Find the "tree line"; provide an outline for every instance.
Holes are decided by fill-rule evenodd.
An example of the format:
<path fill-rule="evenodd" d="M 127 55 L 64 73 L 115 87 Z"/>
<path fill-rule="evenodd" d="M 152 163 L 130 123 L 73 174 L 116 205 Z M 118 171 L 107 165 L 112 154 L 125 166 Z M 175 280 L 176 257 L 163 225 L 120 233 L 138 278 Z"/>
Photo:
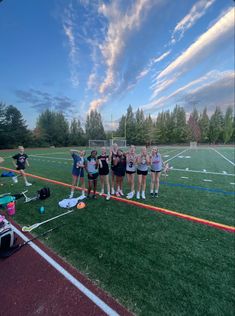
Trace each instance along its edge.
<path fill-rule="evenodd" d="M 26 147 L 71 146 L 86 146 L 89 139 L 97 140 L 105 139 L 109 139 L 113 136 L 126 138 L 128 144 L 142 145 L 161 144 L 180 144 L 195 141 L 202 143 L 232 143 L 235 135 L 235 122 L 232 108 L 228 107 L 225 114 L 217 107 L 210 119 L 205 108 L 201 114 L 195 108 L 187 120 L 186 113 L 183 107 L 176 105 L 173 111 L 162 111 L 154 120 L 151 115 L 145 116 L 143 110 L 139 109 L 134 113 L 131 104 L 128 108 L 126 114 L 121 117 L 117 130 L 112 132 L 104 130 L 101 114 L 95 110 L 88 113 L 86 118 L 85 127 L 83 128 L 80 119 L 74 118 L 70 123 L 63 113 L 54 111 L 48 109 L 42 112 L 38 117 L 36 123 L 36 127 L 32 130 L 29 129 L 20 111 L 13 105 L 6 105 L 0 102 L 0 148 L 14 148 L 20 144 Z"/>

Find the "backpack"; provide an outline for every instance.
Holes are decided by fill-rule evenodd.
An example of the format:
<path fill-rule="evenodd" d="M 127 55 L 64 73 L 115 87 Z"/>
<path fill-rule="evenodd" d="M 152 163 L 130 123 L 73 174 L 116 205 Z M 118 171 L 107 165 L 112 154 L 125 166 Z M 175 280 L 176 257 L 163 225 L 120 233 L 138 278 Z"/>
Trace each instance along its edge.
<path fill-rule="evenodd" d="M 45 187 L 43 188 L 38 191 L 37 190 L 38 198 L 38 199 L 43 200 L 44 200 L 49 197 L 50 197 L 50 189 Z"/>

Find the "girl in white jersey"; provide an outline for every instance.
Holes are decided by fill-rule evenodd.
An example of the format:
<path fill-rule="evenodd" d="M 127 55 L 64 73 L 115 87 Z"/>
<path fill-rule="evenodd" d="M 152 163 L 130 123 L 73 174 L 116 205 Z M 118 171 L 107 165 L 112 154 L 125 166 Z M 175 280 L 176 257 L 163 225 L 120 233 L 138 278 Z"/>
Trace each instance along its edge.
<path fill-rule="evenodd" d="M 129 150 L 126 155 L 126 170 L 127 180 L 131 190 L 127 195 L 127 199 L 131 199 L 134 197 L 135 191 L 135 178 L 136 168 L 137 156 L 135 152 L 135 146 L 133 145 L 131 145 Z"/>
<path fill-rule="evenodd" d="M 155 148 L 152 148 L 150 160 L 151 160 L 151 178 L 150 193 L 152 197 L 158 197 L 159 185 L 159 183 L 161 172 L 164 168 L 164 164 L 163 162 L 160 154 L 157 147 L 153 147 Z M 154 186 L 155 188 L 155 194 L 154 191 Z"/>
<path fill-rule="evenodd" d="M 138 199 L 140 199 L 140 192 L 142 188 L 142 192 L 141 195 L 142 199 L 145 199 L 146 181 L 146 177 L 148 173 L 148 166 L 150 162 L 150 158 L 147 152 L 147 151 L 146 147 L 143 147 L 141 151 L 141 153 L 137 158 L 137 165 L 138 185 L 138 189 L 136 197 Z"/>

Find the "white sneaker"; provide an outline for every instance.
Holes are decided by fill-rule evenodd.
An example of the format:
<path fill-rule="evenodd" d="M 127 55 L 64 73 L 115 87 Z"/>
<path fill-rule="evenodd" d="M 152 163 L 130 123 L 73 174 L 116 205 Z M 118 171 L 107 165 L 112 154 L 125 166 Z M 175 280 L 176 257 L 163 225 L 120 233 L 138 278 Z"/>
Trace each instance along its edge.
<path fill-rule="evenodd" d="M 124 196 L 124 194 L 122 190 L 119 190 L 120 195 L 123 196 Z"/>
<path fill-rule="evenodd" d="M 140 192 L 137 192 L 136 197 L 138 199 L 140 199 Z"/>
<path fill-rule="evenodd" d="M 142 199 L 146 199 L 144 190 L 142 193 Z"/>
<path fill-rule="evenodd" d="M 109 193 L 108 195 L 107 193 L 106 200 L 110 200 L 110 196 L 111 197 Z"/>
<path fill-rule="evenodd" d="M 33 184 L 31 183 L 27 182 L 26 181 L 25 186 L 31 186 Z"/>
<path fill-rule="evenodd" d="M 130 192 L 127 196 L 127 199 L 132 199 L 133 198 L 135 193 L 134 192 Z"/>
<path fill-rule="evenodd" d="M 104 191 L 102 189 L 99 194 L 101 197 L 104 193 Z"/>
<path fill-rule="evenodd" d="M 111 194 L 114 195 L 115 193 L 115 191 L 113 187 L 111 190 Z"/>
<path fill-rule="evenodd" d="M 17 176 L 13 176 L 15 177 L 12 177 L 12 179 L 14 183 L 18 183 L 18 181 Z"/>

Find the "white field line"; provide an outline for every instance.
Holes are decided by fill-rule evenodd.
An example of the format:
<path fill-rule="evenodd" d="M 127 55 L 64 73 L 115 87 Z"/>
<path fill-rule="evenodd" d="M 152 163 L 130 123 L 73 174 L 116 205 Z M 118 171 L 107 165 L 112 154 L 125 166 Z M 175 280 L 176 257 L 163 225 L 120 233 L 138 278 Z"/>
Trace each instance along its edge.
<path fill-rule="evenodd" d="M 95 304 L 108 315 L 114 316 L 118 316 L 119 314 L 115 311 L 102 300 L 87 288 L 79 281 L 72 275 L 59 264 L 45 252 L 35 244 L 32 241 L 28 244 L 42 257 L 54 268 L 61 274 L 69 281 L 86 296 Z M 12 225 L 13 229 L 17 235 L 18 235 L 25 241 L 29 241 L 29 239 L 15 227 Z"/>
<path fill-rule="evenodd" d="M 188 148 L 186 148 L 186 149 L 176 155 L 171 158 L 170 158 L 164 162 L 166 163 L 172 160 L 180 155 L 186 151 L 190 149 Z"/>
<path fill-rule="evenodd" d="M 171 171 L 181 171 L 195 173 L 207 174 L 218 175 L 229 176 L 233 176 L 234 178 L 235 174 L 224 173 L 216 172 L 203 171 L 197 170 L 188 170 L 182 169 L 172 168 Z"/>
<path fill-rule="evenodd" d="M 65 158 L 51 157 L 45 156 L 39 155 L 41 156 L 37 155 L 29 155 L 29 157 L 44 158 L 48 159 L 63 160 L 68 160 L 72 161 L 72 159 L 70 158 Z"/>
<path fill-rule="evenodd" d="M 212 180 L 208 179 L 203 179 L 204 182 L 214 182 Z"/>
<path fill-rule="evenodd" d="M 222 157 L 227 161 L 234 166 L 235 166 L 235 163 L 230 160 L 219 152 L 215 149 L 214 148 L 210 148 Z"/>

